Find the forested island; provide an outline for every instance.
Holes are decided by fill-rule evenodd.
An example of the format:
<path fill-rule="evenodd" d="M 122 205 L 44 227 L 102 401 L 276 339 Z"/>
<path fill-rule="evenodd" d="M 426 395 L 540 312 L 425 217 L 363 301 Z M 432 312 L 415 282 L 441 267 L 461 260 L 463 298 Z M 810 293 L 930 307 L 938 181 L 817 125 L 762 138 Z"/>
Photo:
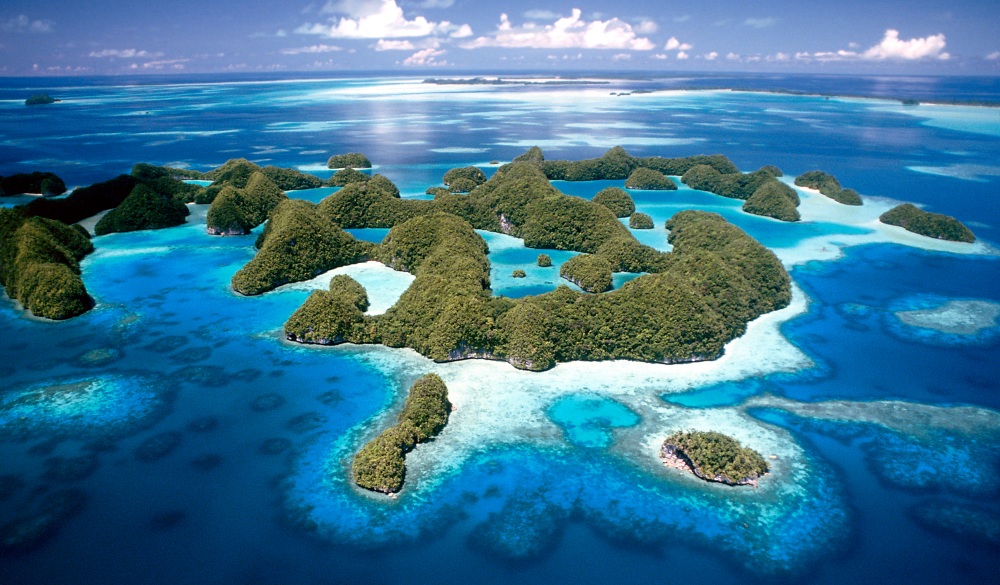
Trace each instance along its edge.
<path fill-rule="evenodd" d="M 49 105 L 61 101 L 47 94 L 34 94 L 25 99 L 25 105 L 28 106 Z"/>
<path fill-rule="evenodd" d="M 750 485 L 756 487 L 758 479 L 769 471 L 769 465 L 758 452 L 743 446 L 735 439 L 717 432 L 707 431 L 685 431 L 675 433 L 666 438 L 661 447 L 660 456 L 665 465 L 692 473 L 696 476 L 707 481 L 723 483 L 727 485 Z"/>
<path fill-rule="evenodd" d="M 391 494 L 398 492 L 402 489 L 406 474 L 405 457 L 417 444 L 426 442 L 437 436 L 447 424 L 451 409 L 445 384 L 437 374 L 427 374 L 416 381 L 410 388 L 403 407 L 397 418 L 397 424 L 386 429 L 374 439 L 369 442 L 355 455 L 352 466 L 353 479 L 357 485 L 368 490 Z M 354 290 L 354 294 L 364 294 L 364 289 L 355 283 L 356 289 L 348 284 L 338 284 L 338 288 Z M 338 277 L 353 281 L 348 276 Z"/>
<path fill-rule="evenodd" d="M 809 171 L 798 176 L 795 180 L 795 185 L 817 190 L 822 194 L 835 201 L 842 204 L 860 206 L 863 202 L 859 194 L 852 189 L 844 189 L 835 177 L 824 172 L 816 170 L 814 171 Z"/>
<path fill-rule="evenodd" d="M 36 172 L 24 173 L 0 177 L 0 196 L 10 196 L 24 194 L 40 194 L 44 196 L 54 196 L 64 194 L 67 189 L 63 180 L 55 174 L 50 172 Z"/>
<path fill-rule="evenodd" d="M 904 203 L 882 214 L 879 219 L 883 223 L 900 227 L 917 234 L 937 239 L 968 243 L 975 243 L 975 236 L 969 228 L 953 217 L 941 214 L 924 211 L 910 203 Z"/>

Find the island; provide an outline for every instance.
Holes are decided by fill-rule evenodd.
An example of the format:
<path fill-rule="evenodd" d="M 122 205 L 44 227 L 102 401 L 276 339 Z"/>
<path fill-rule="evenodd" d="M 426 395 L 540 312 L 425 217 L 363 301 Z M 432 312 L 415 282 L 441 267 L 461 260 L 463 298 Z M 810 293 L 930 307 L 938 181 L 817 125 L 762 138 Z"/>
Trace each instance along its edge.
<path fill-rule="evenodd" d="M 512 273 L 512 277 L 515 278 L 525 278 L 526 276 L 526 272 L 522 269 L 515 269 Z"/>
<path fill-rule="evenodd" d="M 693 473 L 697 477 L 707 481 L 721 483 L 732 486 L 749 485 L 756 487 L 759 478 L 769 472 L 769 465 L 759 453 L 747 447 L 743 447 L 738 441 L 721 433 L 710 431 L 683 431 L 674 433 L 665 439 L 660 450 L 660 457 L 666 466 Z"/>
<path fill-rule="evenodd" d="M 677 190 L 677 185 L 669 178 L 660 171 L 644 167 L 641 167 L 634 170 L 626 180 L 625 187 L 629 189 L 642 190 Z"/>
<path fill-rule="evenodd" d="M 231 184 L 225 185 L 212 202 L 207 215 L 206 228 L 210 235 L 247 235 L 253 229 L 266 221 L 270 212 L 281 202 L 288 199 L 286 194 L 269 177 L 259 170 L 254 170 L 242 188 Z"/>
<path fill-rule="evenodd" d="M 885 224 L 901 227 L 913 233 L 937 239 L 959 242 L 972 243 L 976 240 L 975 236 L 969 228 L 953 217 L 942 214 L 927 212 L 909 203 L 905 203 L 891 209 L 880 216 L 879 220 Z"/>
<path fill-rule="evenodd" d="M 31 106 L 46 105 L 56 103 L 62 100 L 56 99 L 47 94 L 34 94 L 25 99 L 25 106 Z"/>
<path fill-rule="evenodd" d="M 0 177 L 0 196 L 10 196 L 24 194 L 40 194 L 44 196 L 54 196 L 64 194 L 67 189 L 63 180 L 55 174 L 50 172 L 37 172 L 24 173 Z"/>
<path fill-rule="evenodd" d="M 651 217 L 647 214 L 639 212 L 634 212 L 629 218 L 629 227 L 633 229 L 654 229 L 654 223 Z"/>
<path fill-rule="evenodd" d="M 364 489 L 394 495 L 402 489 L 406 475 L 405 456 L 418 444 L 427 442 L 437 436 L 446 427 L 452 406 L 448 399 L 447 388 L 442 379 L 435 374 L 427 374 L 416 381 L 410 388 L 403 407 L 397 418 L 397 424 L 386 429 L 374 439 L 367 443 L 354 457 L 352 471 L 354 482 Z"/>
<path fill-rule="evenodd" d="M 124 201 L 101 218 L 94 228 L 95 235 L 151 229 L 160 229 L 183 224 L 190 212 L 185 204 L 175 199 L 163 195 L 143 184 L 138 184 Z"/>
<path fill-rule="evenodd" d="M 822 194 L 839 203 L 847 205 L 859 206 L 863 204 L 861 197 L 855 190 L 842 188 L 838 180 L 833 176 L 818 170 L 814 170 L 799 175 L 794 181 L 796 185 L 817 190 Z"/>
<path fill-rule="evenodd" d="M 368 157 L 359 152 L 354 152 L 350 153 L 332 155 L 327 162 L 327 167 L 331 169 L 337 169 L 352 168 L 356 169 L 363 168 L 371 168 L 372 164 Z"/>
<path fill-rule="evenodd" d="M 631 216 L 635 211 L 635 205 L 633 200 L 629 194 L 621 188 L 615 187 L 608 187 L 598 192 L 594 197 L 592 201 L 608 208 L 619 218 L 623 218 Z"/>
<path fill-rule="evenodd" d="M 572 258 L 563 264 L 560 269 L 560 276 L 578 286 L 586 292 L 595 293 L 605 292 L 612 288 L 612 268 L 609 261 L 601 256 L 588 254 L 582 254 Z"/>
<path fill-rule="evenodd" d="M 484 172 L 477 167 L 469 166 L 467 167 L 451 169 L 443 176 L 443 184 L 453 193 L 467 193 L 482 184 L 486 182 L 487 178 Z"/>
<path fill-rule="evenodd" d="M 536 260 L 537 266 L 542 267 L 552 267 L 552 260 L 550 256 L 546 254 L 539 254 Z"/>

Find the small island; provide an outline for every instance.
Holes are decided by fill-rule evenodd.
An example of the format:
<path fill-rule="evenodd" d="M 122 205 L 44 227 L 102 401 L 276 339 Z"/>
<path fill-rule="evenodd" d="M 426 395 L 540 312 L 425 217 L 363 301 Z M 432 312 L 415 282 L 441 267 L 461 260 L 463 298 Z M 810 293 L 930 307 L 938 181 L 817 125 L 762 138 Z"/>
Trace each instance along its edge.
<path fill-rule="evenodd" d="M 759 453 L 747 447 L 743 447 L 737 440 L 717 432 L 691 431 L 675 432 L 665 439 L 660 450 L 660 457 L 666 466 L 689 472 L 706 481 L 722 483 L 730 486 L 747 485 L 757 487 L 758 479 L 769 471 L 769 465 Z"/>
<path fill-rule="evenodd" d="M 895 226 L 901 227 L 913 233 L 937 239 L 967 243 L 973 243 L 976 239 L 972 231 L 958 220 L 950 216 L 924 211 L 909 203 L 904 203 L 882 214 L 879 219 L 882 223 Z"/>
<path fill-rule="evenodd" d="M 66 192 L 67 188 L 63 180 L 55 174 L 50 172 L 36 172 L 24 173 L 0 177 L 0 196 L 10 196 L 24 194 L 40 194 L 47 197 L 60 195 Z"/>
<path fill-rule="evenodd" d="M 838 180 L 833 176 L 818 170 L 814 170 L 799 175 L 794 181 L 797 186 L 809 188 L 817 190 L 822 194 L 831 199 L 845 205 L 859 206 L 863 204 L 861 197 L 855 190 L 842 188 Z"/>
<path fill-rule="evenodd" d="M 355 152 L 351 153 L 339 154 L 330 157 L 327 162 L 328 169 L 337 169 L 352 168 L 356 169 L 365 168 L 371 168 L 373 163 L 362 153 Z"/>
<path fill-rule="evenodd" d="M 453 193 L 467 193 L 472 191 L 473 189 L 486 182 L 487 178 L 484 172 L 478 168 L 473 166 L 467 167 L 455 168 L 448 171 L 443 178 L 443 184 Z"/>
<path fill-rule="evenodd" d="M 635 205 L 633 200 L 629 194 L 621 188 L 615 187 L 608 187 L 598 192 L 594 197 L 592 201 L 608 208 L 619 218 L 623 218 L 628 217 L 635 212 Z"/>
<path fill-rule="evenodd" d="M 650 168 L 641 167 L 634 170 L 626 180 L 625 187 L 629 189 L 640 190 L 677 190 L 677 185 L 668 177 L 661 172 Z"/>
<path fill-rule="evenodd" d="M 629 227 L 633 229 L 654 229 L 654 223 L 651 217 L 647 214 L 639 212 L 634 212 L 629 218 Z"/>
<path fill-rule="evenodd" d="M 552 267 L 552 261 L 550 256 L 546 254 L 539 254 L 536 260 L 537 265 L 540 267 Z"/>
<path fill-rule="evenodd" d="M 405 478 L 405 456 L 418 444 L 427 442 L 437 436 L 447 424 L 452 406 L 448 399 L 447 388 L 442 379 L 435 374 L 427 374 L 418 379 L 411 387 L 396 425 L 389 427 L 362 448 L 355 456 L 352 467 L 354 483 L 365 489 L 393 495 L 402 489 Z"/>
<path fill-rule="evenodd" d="M 25 99 L 25 106 L 31 106 L 46 105 L 56 103 L 62 100 L 56 99 L 47 94 L 34 94 Z"/>

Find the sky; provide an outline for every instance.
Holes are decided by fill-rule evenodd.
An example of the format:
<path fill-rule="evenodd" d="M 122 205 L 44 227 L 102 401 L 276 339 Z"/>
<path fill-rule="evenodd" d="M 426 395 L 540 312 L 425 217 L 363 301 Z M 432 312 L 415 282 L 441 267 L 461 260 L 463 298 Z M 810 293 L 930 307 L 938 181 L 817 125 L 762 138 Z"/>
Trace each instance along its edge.
<path fill-rule="evenodd" d="M 819 3 L 796 0 L 745 1 L 741 0 L 519 0 L 496 2 L 477 0 L 207 0 L 160 0 L 152 3 L 133 0 L 4 0 L 0 8 L 0 76 L 87 75 L 239 72 L 408 70 L 421 72 L 573 70 L 608 71 L 810 72 L 815 73 L 1000 75 L 1000 0 L 829 0 Z"/>

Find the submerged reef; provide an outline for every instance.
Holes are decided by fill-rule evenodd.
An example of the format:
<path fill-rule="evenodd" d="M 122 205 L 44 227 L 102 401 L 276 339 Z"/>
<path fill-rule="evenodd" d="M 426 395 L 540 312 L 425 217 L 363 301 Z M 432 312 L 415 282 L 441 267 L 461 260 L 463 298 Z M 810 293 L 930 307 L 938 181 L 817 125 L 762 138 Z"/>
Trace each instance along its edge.
<path fill-rule="evenodd" d="M 687 431 L 674 433 L 665 439 L 660 450 L 660 457 L 667 466 L 689 471 L 698 477 L 707 481 L 723 483 L 727 485 L 750 485 L 756 487 L 758 479 L 768 472 L 769 468 L 766 462 L 758 452 L 743 446 L 736 440 L 720 433 L 708 431 Z"/>
<path fill-rule="evenodd" d="M 387 429 L 363 447 L 355 456 L 352 466 L 353 481 L 359 486 L 369 490 L 390 494 L 396 493 L 402 489 L 405 477 L 405 457 L 417 444 L 426 442 L 438 435 L 447 424 L 451 406 L 447 396 L 447 389 L 442 379 L 433 373 L 420 378 L 411 386 L 402 410 L 399 414 L 397 424 Z"/>
<path fill-rule="evenodd" d="M 969 228 L 953 217 L 941 214 L 924 211 L 910 203 L 904 203 L 882 214 L 879 219 L 882 223 L 895 226 L 901 227 L 913 233 L 933 238 L 957 242 L 972 243 L 976 240 L 975 236 Z"/>
<path fill-rule="evenodd" d="M 819 170 L 805 172 L 797 177 L 794 182 L 797 186 L 809 188 L 817 190 L 822 194 L 831 199 L 845 205 L 860 206 L 863 202 L 859 194 L 854 189 L 844 189 L 835 177 Z"/>

